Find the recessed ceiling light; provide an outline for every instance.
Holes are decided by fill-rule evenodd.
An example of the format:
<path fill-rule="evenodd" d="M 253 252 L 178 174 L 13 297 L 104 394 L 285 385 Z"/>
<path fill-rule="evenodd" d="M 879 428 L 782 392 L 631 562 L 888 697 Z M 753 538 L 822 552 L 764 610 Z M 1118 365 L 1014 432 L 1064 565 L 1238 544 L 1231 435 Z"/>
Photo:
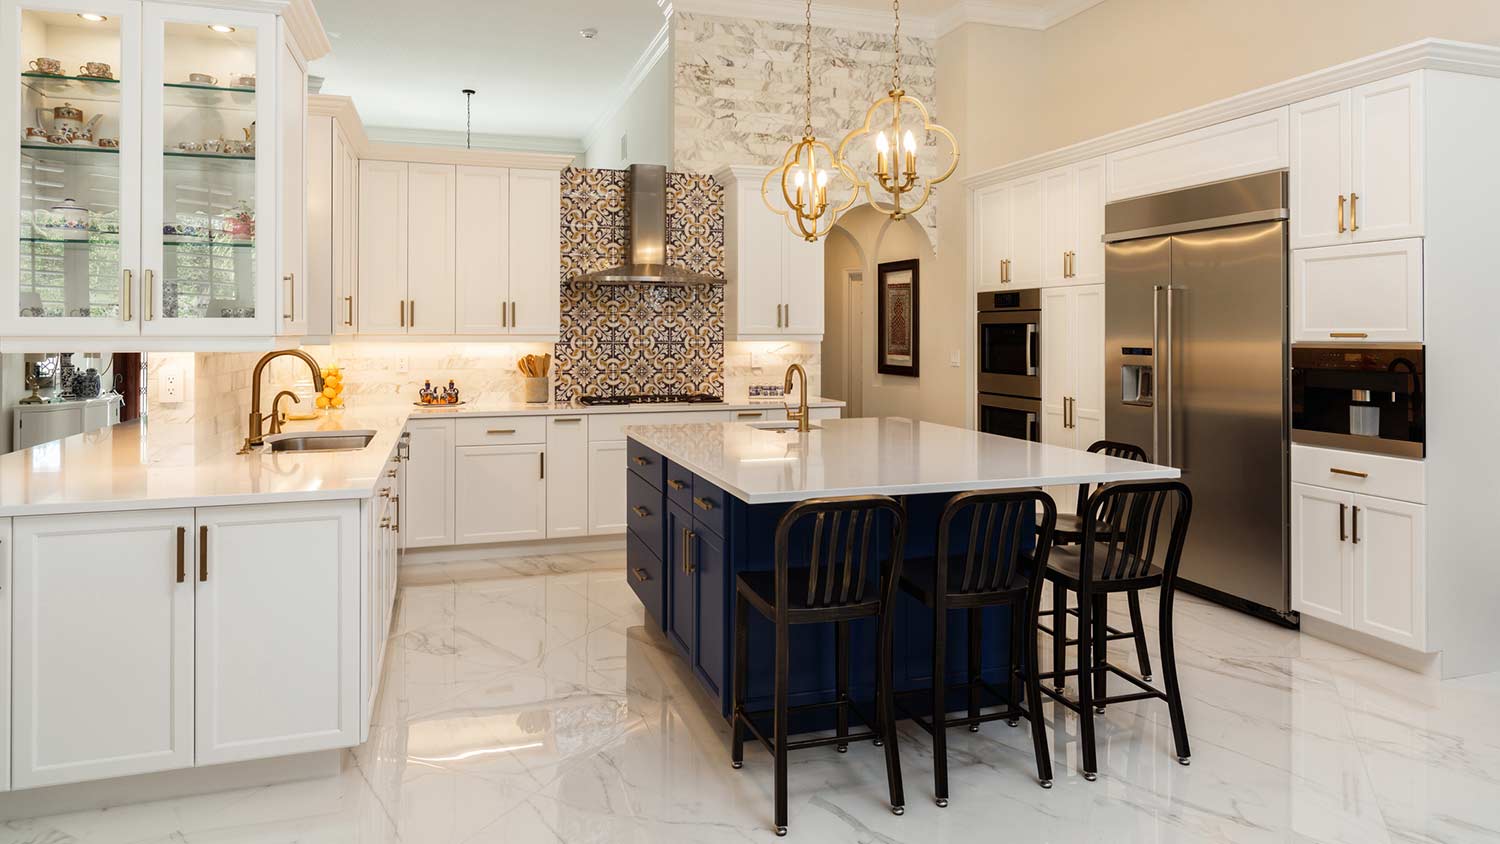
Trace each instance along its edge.
<path fill-rule="evenodd" d="M 234 27 L 220 24 L 215 24 L 208 27 L 214 32 L 223 34 L 232 33 L 236 31 Z"/>
<path fill-rule="evenodd" d="M 107 17 L 102 15 L 91 13 L 79 13 L 77 16 L 85 21 L 92 22 L 103 22 L 107 21 Z"/>
<path fill-rule="evenodd" d="M 597 28 L 591 27 L 578 30 L 581 37 L 587 40 L 592 40 L 596 38 L 598 34 Z"/>

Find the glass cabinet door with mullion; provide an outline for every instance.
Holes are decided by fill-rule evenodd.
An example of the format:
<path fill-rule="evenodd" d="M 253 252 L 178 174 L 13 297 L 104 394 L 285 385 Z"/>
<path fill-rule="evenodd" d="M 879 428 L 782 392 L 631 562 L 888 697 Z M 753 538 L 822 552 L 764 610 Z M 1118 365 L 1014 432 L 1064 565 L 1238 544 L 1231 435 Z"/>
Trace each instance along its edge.
<path fill-rule="evenodd" d="M 13 75 L 0 89 L 0 107 L 14 117 L 15 135 L 0 144 L 0 178 L 18 213 L 5 213 L 0 233 L 0 330 L 11 336 L 91 336 L 132 335 L 139 332 L 141 237 L 139 212 L 141 197 L 140 119 L 142 5 L 134 0 L 0 0 L 0 64 Z"/>
<path fill-rule="evenodd" d="M 276 181 L 275 15 L 146 2 L 143 44 L 143 194 L 144 334 L 218 336 L 275 334 L 276 323 Z"/>

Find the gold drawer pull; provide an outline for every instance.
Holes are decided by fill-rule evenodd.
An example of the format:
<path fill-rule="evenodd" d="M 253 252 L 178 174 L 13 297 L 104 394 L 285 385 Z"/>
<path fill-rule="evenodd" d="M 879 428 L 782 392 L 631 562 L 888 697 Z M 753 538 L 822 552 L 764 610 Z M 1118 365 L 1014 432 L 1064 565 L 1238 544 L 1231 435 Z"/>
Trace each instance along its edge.
<path fill-rule="evenodd" d="M 701 497 L 694 497 L 693 502 L 696 506 L 705 511 L 712 511 L 716 506 L 714 502 L 708 499 Z"/>
<path fill-rule="evenodd" d="M 650 516 L 650 511 L 646 508 L 642 506 L 632 506 L 632 512 L 637 516 L 643 518 Z"/>
<path fill-rule="evenodd" d="M 1330 332 L 1330 338 L 1348 338 L 1353 339 L 1368 338 L 1368 333 L 1362 332 Z"/>
<path fill-rule="evenodd" d="M 649 465 L 650 461 L 644 457 L 637 456 L 632 458 L 635 463 L 640 466 L 644 466 Z"/>
<path fill-rule="evenodd" d="M 507 435 L 516 433 L 515 429 L 488 429 L 485 433 L 492 435 Z"/>
<path fill-rule="evenodd" d="M 1330 472 L 1334 474 L 1364 479 L 1369 477 L 1368 473 L 1338 468 L 1330 468 Z"/>
<path fill-rule="evenodd" d="M 379 493 L 379 497 L 384 498 L 389 498 L 391 495 L 391 491 L 389 487 L 385 488 L 382 488 Z"/>
<path fill-rule="evenodd" d="M 554 422 L 561 423 L 576 423 L 582 421 L 582 417 L 558 417 L 553 420 Z"/>
<path fill-rule="evenodd" d="M 681 490 L 686 488 L 686 484 L 679 480 L 674 479 L 669 479 L 667 483 L 670 488 L 674 490 Z"/>
<path fill-rule="evenodd" d="M 758 411 L 750 411 L 746 412 L 740 412 L 736 415 L 740 418 L 760 418 L 764 416 L 764 412 Z"/>
<path fill-rule="evenodd" d="M 638 581 L 643 582 L 649 581 L 650 577 L 646 570 L 642 568 L 635 568 L 631 571 Z"/>

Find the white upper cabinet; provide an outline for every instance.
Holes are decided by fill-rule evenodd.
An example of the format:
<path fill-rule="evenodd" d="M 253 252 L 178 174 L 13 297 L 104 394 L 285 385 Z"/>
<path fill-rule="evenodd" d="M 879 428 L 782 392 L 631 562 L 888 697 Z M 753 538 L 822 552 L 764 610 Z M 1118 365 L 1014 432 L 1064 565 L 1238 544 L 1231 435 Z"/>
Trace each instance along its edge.
<path fill-rule="evenodd" d="M 508 271 L 510 311 L 508 323 L 510 334 L 541 338 L 558 336 L 560 329 L 560 173 L 550 169 L 514 169 L 510 170 L 509 242 L 510 246 Z"/>
<path fill-rule="evenodd" d="M 980 290 L 998 290 L 1101 283 L 1103 279 L 1103 243 L 1105 192 L 1105 160 L 1096 158 L 981 190 L 976 196 L 976 278 Z"/>
<path fill-rule="evenodd" d="M 1108 200 L 1112 201 L 1268 171 L 1287 168 L 1289 159 L 1289 109 L 1282 107 L 1242 117 L 1108 154 Z"/>
<path fill-rule="evenodd" d="M 1044 285 L 1062 285 L 1068 283 L 1076 228 L 1076 210 L 1073 168 L 1065 167 L 1043 173 L 1043 220 L 1042 279 Z"/>
<path fill-rule="evenodd" d="M 509 255 L 509 217 L 510 173 L 504 168 L 460 166 L 457 172 L 457 184 L 456 331 L 461 334 L 504 334 L 508 329 Z"/>
<path fill-rule="evenodd" d="M 358 262 L 360 268 L 358 293 L 356 303 L 360 334 L 404 334 L 406 329 L 406 311 L 408 264 L 407 216 L 408 212 L 408 166 L 405 162 L 360 161 Z"/>
<path fill-rule="evenodd" d="M 1107 203 L 1107 191 L 1105 159 L 1098 158 L 1077 164 L 1074 170 L 1074 195 L 1075 199 L 1073 253 L 1070 263 L 1070 283 L 1078 285 L 1103 283 L 1105 250 L 1102 238 L 1105 231 L 1105 207 Z"/>
<path fill-rule="evenodd" d="M 358 206 L 359 162 L 341 119 L 337 100 L 326 97 L 310 97 L 307 148 L 307 334 L 318 337 L 355 334 L 358 323 L 355 280 L 356 254 L 358 246 Z"/>
<path fill-rule="evenodd" d="M 977 288 L 980 292 L 1000 290 L 1008 282 L 1012 239 L 1011 195 L 1009 184 L 1002 183 L 977 190 L 974 199 L 974 251 L 976 263 L 973 269 Z"/>
<path fill-rule="evenodd" d="M 309 331 L 309 281 L 307 269 L 308 211 L 307 128 L 307 76 L 305 64 L 293 41 L 287 36 L 283 24 L 278 50 L 279 72 L 278 100 L 280 128 L 282 138 L 280 162 L 281 171 L 279 208 L 281 216 L 280 267 L 278 292 L 281 305 L 279 333 L 286 335 L 304 335 Z"/>
<path fill-rule="evenodd" d="M 453 165 L 413 163 L 408 165 L 407 258 L 406 333 L 413 335 L 450 335 L 454 333 L 455 261 L 456 169 Z"/>
<path fill-rule="evenodd" d="M 1413 72 L 1292 105 L 1291 110 L 1291 249 L 1416 237 L 1424 234 L 1423 165 L 1423 73 Z"/>
<path fill-rule="evenodd" d="M 1038 175 L 1015 180 L 1010 187 L 1011 254 L 1007 281 L 1003 289 L 1040 287 L 1043 283 L 1045 270 L 1044 243 L 1044 194 L 1042 177 Z"/>
<path fill-rule="evenodd" d="M 824 330 L 824 288 L 823 241 L 809 243 L 793 234 L 782 217 L 766 208 L 759 191 L 768 168 L 734 166 L 717 172 L 716 178 L 724 188 L 725 227 L 726 315 L 726 339 L 820 339 Z"/>
<path fill-rule="evenodd" d="M 1361 343 L 1424 342 L 1423 264 L 1423 240 L 1418 238 L 1370 243 L 1362 243 L 1298 250 L 1292 252 L 1292 341 L 1328 341 Z"/>

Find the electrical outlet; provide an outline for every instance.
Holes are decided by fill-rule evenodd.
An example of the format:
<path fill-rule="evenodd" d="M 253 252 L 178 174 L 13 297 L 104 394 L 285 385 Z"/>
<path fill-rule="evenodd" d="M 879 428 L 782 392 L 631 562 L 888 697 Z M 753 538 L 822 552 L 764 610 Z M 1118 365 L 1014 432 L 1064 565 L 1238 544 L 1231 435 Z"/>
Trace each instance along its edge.
<path fill-rule="evenodd" d="M 175 367 L 168 367 L 161 370 L 158 376 L 158 388 L 161 394 L 160 399 L 163 404 L 175 404 L 183 401 L 183 380 L 182 371 Z"/>
<path fill-rule="evenodd" d="M 407 356 L 402 355 L 397 358 L 396 365 L 396 370 L 397 374 L 406 374 L 409 369 L 409 361 Z"/>

